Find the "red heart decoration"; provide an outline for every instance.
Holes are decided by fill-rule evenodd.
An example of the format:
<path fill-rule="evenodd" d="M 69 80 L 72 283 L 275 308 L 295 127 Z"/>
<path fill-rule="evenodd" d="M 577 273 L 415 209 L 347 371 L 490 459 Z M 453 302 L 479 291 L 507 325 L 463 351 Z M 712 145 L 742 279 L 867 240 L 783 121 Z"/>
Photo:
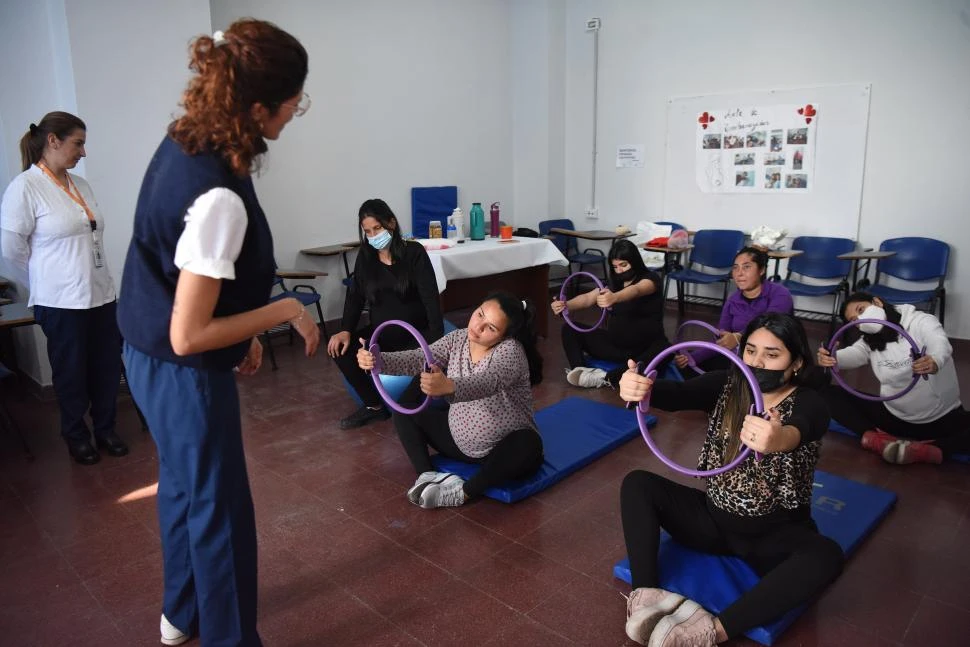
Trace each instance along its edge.
<path fill-rule="evenodd" d="M 815 109 L 812 104 L 808 104 L 802 108 L 797 109 L 798 114 L 805 116 L 807 124 L 811 123 L 812 119 L 817 113 Z"/>
<path fill-rule="evenodd" d="M 706 111 L 701 114 L 702 115 L 698 118 L 698 122 L 702 125 L 702 129 L 706 129 L 709 123 L 712 123 L 716 119 Z"/>

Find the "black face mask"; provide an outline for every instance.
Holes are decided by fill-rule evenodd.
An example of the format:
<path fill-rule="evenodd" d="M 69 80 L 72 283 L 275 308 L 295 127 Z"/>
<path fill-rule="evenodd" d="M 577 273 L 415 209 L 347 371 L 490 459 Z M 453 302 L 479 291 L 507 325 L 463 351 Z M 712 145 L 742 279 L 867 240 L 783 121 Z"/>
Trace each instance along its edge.
<path fill-rule="evenodd" d="M 614 271 L 613 276 L 619 281 L 625 282 L 633 279 L 635 275 L 635 270 L 632 268 L 624 272 L 620 273 Z"/>
<path fill-rule="evenodd" d="M 786 380 L 785 376 L 786 370 L 777 370 L 754 367 L 749 367 L 757 380 L 760 389 L 762 393 L 766 393 L 774 391 L 780 388 L 786 384 Z"/>

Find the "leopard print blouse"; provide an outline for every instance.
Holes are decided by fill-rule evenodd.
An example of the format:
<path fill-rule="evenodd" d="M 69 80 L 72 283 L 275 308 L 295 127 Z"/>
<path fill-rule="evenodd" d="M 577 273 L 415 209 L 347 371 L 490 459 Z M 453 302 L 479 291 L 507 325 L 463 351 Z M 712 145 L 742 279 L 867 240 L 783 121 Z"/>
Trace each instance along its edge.
<path fill-rule="evenodd" d="M 718 508 L 737 515 L 750 517 L 767 515 L 782 509 L 797 509 L 811 504 L 815 469 L 821 446 L 821 432 L 816 432 L 818 437 L 811 441 L 812 434 L 806 429 L 800 429 L 803 437 L 808 439 L 789 452 L 766 454 L 757 462 L 753 453 L 735 469 L 708 479 L 707 495 Z M 728 439 L 721 430 L 721 426 L 730 386 L 730 379 L 718 398 L 710 419 L 708 433 L 699 458 L 699 469 L 708 470 L 715 469 L 730 461 L 723 461 L 724 450 Z M 787 425 L 800 410 L 818 405 L 815 401 L 820 399 L 814 391 L 798 388 L 776 406 L 783 425 Z M 811 417 L 798 416 L 803 421 Z"/>

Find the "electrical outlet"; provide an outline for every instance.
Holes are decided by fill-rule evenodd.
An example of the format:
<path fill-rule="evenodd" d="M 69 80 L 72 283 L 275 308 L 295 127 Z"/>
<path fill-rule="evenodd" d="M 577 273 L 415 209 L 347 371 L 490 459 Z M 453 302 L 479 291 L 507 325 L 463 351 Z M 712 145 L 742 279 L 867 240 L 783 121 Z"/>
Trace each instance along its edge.
<path fill-rule="evenodd" d="M 591 18 L 586 21 L 586 31 L 597 31 L 600 29 L 601 23 L 599 18 Z"/>
<path fill-rule="evenodd" d="M 585 214 L 587 219 L 598 219 L 599 216 L 597 207 L 587 207 Z"/>

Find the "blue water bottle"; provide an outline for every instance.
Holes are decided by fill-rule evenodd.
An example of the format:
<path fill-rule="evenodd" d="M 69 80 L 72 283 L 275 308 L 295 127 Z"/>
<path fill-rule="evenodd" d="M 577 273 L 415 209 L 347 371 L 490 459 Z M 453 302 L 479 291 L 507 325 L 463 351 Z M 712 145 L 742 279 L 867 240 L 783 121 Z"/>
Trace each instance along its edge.
<path fill-rule="evenodd" d="M 469 214 L 470 238 L 473 240 L 484 240 L 485 236 L 485 228 L 484 213 L 480 202 L 474 202 Z"/>

